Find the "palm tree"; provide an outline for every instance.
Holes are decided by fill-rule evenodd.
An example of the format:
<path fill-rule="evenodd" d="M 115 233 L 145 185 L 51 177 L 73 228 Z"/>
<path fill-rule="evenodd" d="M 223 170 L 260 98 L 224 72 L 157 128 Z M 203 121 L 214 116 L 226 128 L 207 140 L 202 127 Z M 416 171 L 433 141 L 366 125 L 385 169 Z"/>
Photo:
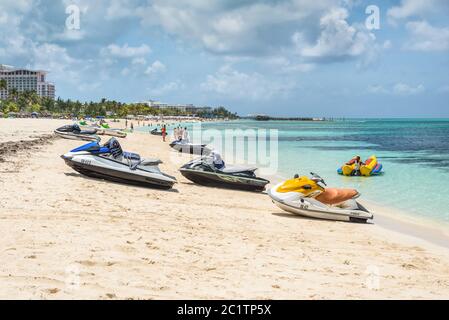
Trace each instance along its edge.
<path fill-rule="evenodd" d="M 0 91 L 5 90 L 7 90 L 7 83 L 5 79 L 0 79 Z"/>
<path fill-rule="evenodd" d="M 0 79 L 0 90 L 6 90 L 7 88 L 7 81 L 4 79 Z"/>
<path fill-rule="evenodd" d="M 10 97 L 13 98 L 13 99 L 16 103 L 19 94 L 18 90 L 16 88 L 12 88 L 9 92 Z"/>

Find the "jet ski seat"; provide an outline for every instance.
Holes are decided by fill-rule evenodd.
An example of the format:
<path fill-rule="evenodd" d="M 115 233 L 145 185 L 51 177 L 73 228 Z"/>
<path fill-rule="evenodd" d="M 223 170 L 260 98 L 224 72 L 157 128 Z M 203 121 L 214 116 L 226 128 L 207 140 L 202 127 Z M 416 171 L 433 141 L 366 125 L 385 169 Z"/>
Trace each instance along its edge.
<path fill-rule="evenodd" d="M 66 125 L 61 127 L 57 129 L 57 131 L 62 132 L 72 133 L 77 134 L 93 134 L 97 133 L 97 129 L 93 128 L 94 129 L 86 129 L 82 130 L 77 123 L 72 125 Z"/>
<path fill-rule="evenodd" d="M 354 189 L 344 189 L 326 188 L 324 192 L 315 197 L 315 199 L 325 204 L 331 205 L 340 204 L 348 200 L 353 199 L 354 199 L 360 196 L 360 194 Z"/>
<path fill-rule="evenodd" d="M 244 167 L 232 166 L 228 167 L 225 167 L 219 170 L 225 173 L 240 173 L 249 172 L 253 172 L 258 169 L 254 167 Z"/>

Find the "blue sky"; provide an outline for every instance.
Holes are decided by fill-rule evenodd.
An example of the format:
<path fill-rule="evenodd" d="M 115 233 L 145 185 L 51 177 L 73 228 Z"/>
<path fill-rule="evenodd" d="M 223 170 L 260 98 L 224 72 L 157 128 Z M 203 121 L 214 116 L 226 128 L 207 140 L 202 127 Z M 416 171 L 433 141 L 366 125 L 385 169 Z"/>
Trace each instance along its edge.
<path fill-rule="evenodd" d="M 151 99 L 174 103 L 191 103 L 210 106 L 223 105 L 240 114 L 261 113 L 284 115 L 351 117 L 449 117 L 449 2 L 444 0 L 400 0 L 396 1 L 358 0 L 266 0 L 262 1 L 162 0 L 0 0 L 0 63 L 49 70 L 49 80 L 56 84 L 57 95 L 65 99 L 98 100 L 104 97 L 126 102 L 133 102 Z M 366 7 L 376 5 L 380 11 L 379 29 L 371 30 L 366 27 Z M 73 12 L 73 6 L 80 11 L 79 28 L 67 27 L 66 21 Z"/>

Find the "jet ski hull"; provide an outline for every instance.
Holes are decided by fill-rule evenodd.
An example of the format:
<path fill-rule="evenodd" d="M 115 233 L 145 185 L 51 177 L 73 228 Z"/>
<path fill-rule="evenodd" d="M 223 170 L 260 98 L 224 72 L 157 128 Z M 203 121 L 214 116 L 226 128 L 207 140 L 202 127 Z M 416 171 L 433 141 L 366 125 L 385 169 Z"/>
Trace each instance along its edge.
<path fill-rule="evenodd" d="M 295 195 L 288 197 L 288 194 L 284 199 L 272 189 L 277 187 L 276 186 L 267 192 L 272 200 L 277 206 L 285 211 L 298 215 L 311 218 L 328 220 L 352 222 L 360 222 L 364 223 L 373 218 L 373 214 L 364 208 L 364 207 L 354 200 L 350 201 L 352 208 L 346 209 L 334 206 L 330 206 L 323 204 L 312 198 L 305 198 Z"/>
<path fill-rule="evenodd" d="M 175 178 L 154 170 L 155 171 L 150 171 L 139 168 L 131 170 L 127 165 L 109 158 L 105 158 L 100 156 L 86 155 L 73 156 L 69 155 L 63 155 L 62 157 L 67 165 L 83 175 L 95 178 L 107 180 L 115 182 L 148 187 L 164 189 L 171 189 L 176 182 Z"/>
<path fill-rule="evenodd" d="M 90 141 L 99 141 L 102 139 L 95 134 L 77 134 L 70 132 L 64 132 L 57 130 L 55 130 L 54 133 L 62 138 L 67 139 L 73 140 Z"/>
<path fill-rule="evenodd" d="M 205 146 L 207 145 L 196 144 L 186 143 L 172 142 L 171 144 L 170 142 L 170 147 L 180 152 L 185 153 L 191 154 L 202 155 L 210 153 L 210 150 Z"/>
<path fill-rule="evenodd" d="M 154 129 L 150 131 L 150 134 L 160 136 L 162 136 L 162 132 L 161 131 L 157 131 L 157 129 Z"/>
<path fill-rule="evenodd" d="M 202 185 L 209 186 L 232 189 L 251 191 L 256 191 L 260 192 L 265 189 L 265 185 L 270 182 L 266 179 L 255 177 L 237 176 L 229 174 L 216 172 L 195 170 L 193 169 L 181 168 L 180 171 L 183 176 L 189 180 L 195 183 Z"/>
<path fill-rule="evenodd" d="M 99 128 L 101 129 L 97 129 L 97 134 L 101 135 L 114 136 L 112 137 L 126 138 L 127 134 L 125 132 L 118 130 L 109 129 Z"/>

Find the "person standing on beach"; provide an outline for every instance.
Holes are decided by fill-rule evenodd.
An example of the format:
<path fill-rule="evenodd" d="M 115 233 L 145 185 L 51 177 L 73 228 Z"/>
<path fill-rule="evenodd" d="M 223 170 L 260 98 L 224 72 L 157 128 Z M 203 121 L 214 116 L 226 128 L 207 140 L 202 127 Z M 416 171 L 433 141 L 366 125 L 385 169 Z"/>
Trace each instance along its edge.
<path fill-rule="evenodd" d="M 166 127 L 164 124 L 161 130 L 162 134 L 163 142 L 165 142 L 166 134 Z"/>
<path fill-rule="evenodd" d="M 130 127 L 131 131 L 133 131 L 134 127 L 133 128 L 133 124 L 132 121 Z"/>
<path fill-rule="evenodd" d="M 189 134 L 187 130 L 187 127 L 185 127 L 183 131 L 183 137 L 182 137 L 184 141 L 188 143 L 189 141 Z"/>

